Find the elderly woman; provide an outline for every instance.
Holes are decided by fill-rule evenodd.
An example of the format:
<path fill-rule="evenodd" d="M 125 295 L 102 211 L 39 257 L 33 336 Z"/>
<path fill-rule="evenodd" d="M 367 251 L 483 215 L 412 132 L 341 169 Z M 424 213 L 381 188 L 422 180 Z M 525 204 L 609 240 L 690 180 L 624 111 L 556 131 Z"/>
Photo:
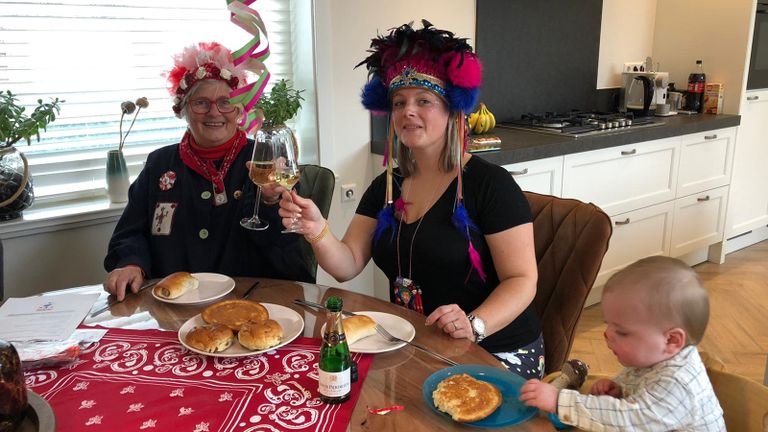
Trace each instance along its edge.
<path fill-rule="evenodd" d="M 145 279 L 161 277 L 177 271 L 213 272 L 234 276 L 257 276 L 314 282 L 295 235 L 282 235 L 276 204 L 283 189 L 277 186 L 265 187 L 261 195 L 260 218 L 272 221 L 266 230 L 254 231 L 243 228 L 239 222 L 253 214 L 257 188 L 249 179 L 246 163 L 251 157 L 253 144 L 237 126 L 243 107 L 230 104 L 229 93 L 246 84 L 244 71 L 234 65 L 230 51 L 216 43 L 201 43 L 188 47 L 175 58 L 175 66 L 168 75 L 171 94 L 175 96 L 173 109 L 177 116 L 186 120 L 188 128 L 180 143 L 161 148 L 149 154 L 145 166 L 130 188 L 128 204 L 118 222 L 109 244 L 104 266 L 109 273 L 104 284 L 105 290 L 122 299 L 128 289 L 137 291 Z"/>
<path fill-rule="evenodd" d="M 466 133 L 464 116 L 476 103 L 481 77 L 481 67 L 466 40 L 455 38 L 451 32 L 436 29 L 424 20 L 424 28 L 417 30 L 406 24 L 372 41 L 369 57 L 361 63 L 368 65 L 370 80 L 363 90 L 363 105 L 373 111 L 388 114 L 390 119 L 386 172 L 375 179 L 365 193 L 343 239 L 339 240 L 329 231 L 327 223 L 309 200 L 285 193 L 280 205 L 286 226 L 293 215 L 300 214 L 305 238 L 310 242 L 322 268 L 341 282 L 359 275 L 371 257 L 391 282 L 390 301 L 426 314 L 426 324 L 437 326 L 452 338 L 465 338 L 478 343 L 501 360 L 511 371 L 524 377 L 540 377 L 543 372 L 543 341 L 539 320 L 531 304 L 536 292 L 537 274 L 530 209 L 526 199 L 513 179 L 504 169 L 465 152 Z M 398 168 L 392 168 L 393 151 L 396 146 Z"/>

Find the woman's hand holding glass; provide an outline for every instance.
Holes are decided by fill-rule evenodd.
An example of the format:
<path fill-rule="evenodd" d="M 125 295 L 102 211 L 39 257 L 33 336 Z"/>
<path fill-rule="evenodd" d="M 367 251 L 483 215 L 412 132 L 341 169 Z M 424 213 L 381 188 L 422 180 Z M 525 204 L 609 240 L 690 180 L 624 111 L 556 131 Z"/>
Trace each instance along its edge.
<path fill-rule="evenodd" d="M 298 161 L 293 140 L 289 138 L 288 132 L 285 132 L 272 137 L 272 143 L 274 154 L 274 181 L 290 192 L 300 178 L 300 173 Z M 298 217 L 295 217 L 282 233 L 301 233 L 301 227 L 298 221 Z M 288 194 L 289 200 L 292 194 Z"/>
<path fill-rule="evenodd" d="M 283 194 L 283 198 L 280 202 L 280 209 L 278 212 L 285 227 L 291 227 L 300 217 L 301 221 L 299 228 L 296 232 L 300 233 L 308 237 L 314 237 L 320 233 L 324 227 L 325 221 L 319 209 L 311 199 L 300 197 L 294 190 Z"/>

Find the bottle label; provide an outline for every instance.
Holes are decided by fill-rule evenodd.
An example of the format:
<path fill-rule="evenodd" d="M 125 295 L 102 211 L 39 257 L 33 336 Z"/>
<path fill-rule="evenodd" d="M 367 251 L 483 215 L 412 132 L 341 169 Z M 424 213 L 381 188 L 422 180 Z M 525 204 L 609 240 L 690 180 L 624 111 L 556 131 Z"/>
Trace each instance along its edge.
<path fill-rule="evenodd" d="M 705 86 L 703 82 L 694 82 L 688 84 L 688 92 L 691 93 L 702 93 L 704 92 L 704 88 Z"/>
<path fill-rule="evenodd" d="M 351 369 L 349 368 L 341 372 L 328 372 L 318 369 L 319 375 L 319 393 L 327 397 L 341 397 L 351 392 Z"/>

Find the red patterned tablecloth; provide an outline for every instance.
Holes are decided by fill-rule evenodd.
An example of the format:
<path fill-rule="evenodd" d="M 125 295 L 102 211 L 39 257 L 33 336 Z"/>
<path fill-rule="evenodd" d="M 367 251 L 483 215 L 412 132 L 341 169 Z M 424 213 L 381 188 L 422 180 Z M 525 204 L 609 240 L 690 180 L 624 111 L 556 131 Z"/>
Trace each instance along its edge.
<path fill-rule="evenodd" d="M 290 431 L 345 431 L 372 359 L 372 355 L 352 354 L 358 365 L 359 380 L 353 385 L 351 401 L 336 405 L 323 404 L 318 398 L 317 368 L 320 340 L 301 337 L 286 346 L 263 354 L 237 358 L 208 357 L 189 351 L 178 342 L 176 332 L 153 330 L 132 330 L 110 329 L 99 343 L 82 353 L 78 360 L 64 368 L 32 370 L 26 373 L 27 387 L 47 400 L 56 414 L 58 431 L 185 431 L 194 432 L 227 431 L 259 432 Z"/>

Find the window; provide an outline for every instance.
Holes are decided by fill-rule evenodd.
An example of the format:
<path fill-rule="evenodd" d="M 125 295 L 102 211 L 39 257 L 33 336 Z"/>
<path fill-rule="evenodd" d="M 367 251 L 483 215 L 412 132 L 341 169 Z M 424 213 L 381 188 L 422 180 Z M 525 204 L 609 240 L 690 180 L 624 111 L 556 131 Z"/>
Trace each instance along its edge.
<path fill-rule="evenodd" d="M 0 18 L 0 90 L 11 90 L 23 103 L 34 107 L 36 99 L 64 98 L 60 115 L 41 136 L 41 140 L 29 146 L 20 143 L 17 147 L 27 155 L 34 181 L 37 204 L 79 198 L 104 195 L 106 150 L 117 148 L 119 140 L 120 102 L 145 96 L 149 99 L 149 107 L 140 112 L 123 148 L 132 177 L 138 174 L 148 153 L 157 147 L 178 142 L 187 124 L 173 115 L 170 98 L 163 73 L 172 68 L 172 56 L 186 46 L 201 41 L 218 41 L 232 50 L 241 48 L 252 36 L 231 22 L 226 0 L 63 0 L 50 2 L 26 1 L 3 2 Z M 252 4 L 267 24 L 271 53 L 267 63 L 273 83 L 282 78 L 292 79 L 290 0 L 261 0 Z M 133 116 L 126 116 L 123 131 L 130 125 Z"/>

